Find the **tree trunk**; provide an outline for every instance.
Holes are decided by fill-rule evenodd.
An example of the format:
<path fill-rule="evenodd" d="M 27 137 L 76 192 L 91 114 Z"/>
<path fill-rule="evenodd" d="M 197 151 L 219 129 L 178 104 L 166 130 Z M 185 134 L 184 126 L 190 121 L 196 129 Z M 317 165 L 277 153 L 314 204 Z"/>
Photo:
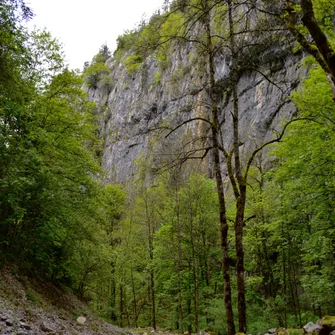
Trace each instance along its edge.
<path fill-rule="evenodd" d="M 219 122 L 217 102 L 217 98 L 214 64 L 214 55 L 212 43 L 210 24 L 210 19 L 208 16 L 205 25 L 207 34 L 208 52 L 209 80 L 210 83 L 209 88 L 209 93 L 211 101 L 211 112 L 212 122 L 211 129 L 213 150 L 212 148 L 214 164 L 214 168 L 219 204 L 219 205 L 221 240 L 222 260 L 222 272 L 224 283 L 224 299 L 226 312 L 227 332 L 228 335 L 235 335 L 235 328 L 233 311 L 232 306 L 232 299 L 230 278 L 229 271 L 229 261 L 228 238 L 228 224 L 226 214 L 226 206 L 224 190 L 221 171 L 219 144 Z"/>
<path fill-rule="evenodd" d="M 237 203 L 237 209 L 235 225 L 235 232 L 236 254 L 236 266 L 237 278 L 238 300 L 238 306 L 239 328 L 239 332 L 246 333 L 246 313 L 245 290 L 244 272 L 245 274 L 244 264 L 243 237 L 243 228 L 245 205 L 245 191 L 240 191 L 240 197 Z"/>
<path fill-rule="evenodd" d="M 155 304 L 155 294 L 154 279 L 154 275 L 153 271 L 154 270 L 150 271 L 150 277 L 151 295 L 151 307 L 152 323 L 152 327 L 155 331 L 156 329 L 156 321 Z"/>
<path fill-rule="evenodd" d="M 110 305 L 112 310 L 111 313 L 110 317 L 112 321 L 117 321 L 117 317 L 115 312 L 116 302 L 116 291 L 115 272 L 115 264 L 113 263 L 112 262 L 111 280 L 111 284 L 110 282 L 111 287 L 110 298 Z"/>
<path fill-rule="evenodd" d="M 178 293 L 178 303 L 179 325 L 179 329 L 183 331 L 183 319 L 182 298 L 181 280 L 182 260 L 182 256 L 181 239 L 182 241 L 181 232 L 180 216 L 179 203 L 178 191 L 176 187 L 175 193 L 176 195 L 176 206 L 177 228 L 177 246 L 178 250 L 177 269 Z"/>
<path fill-rule="evenodd" d="M 246 180 L 242 173 L 239 147 L 240 143 L 239 132 L 239 112 L 237 86 L 238 80 L 238 66 L 236 62 L 238 58 L 236 51 L 234 31 L 234 26 L 231 0 L 228 0 L 228 12 L 230 41 L 230 46 L 232 53 L 232 59 L 233 63 L 231 72 L 232 84 L 233 108 L 233 147 L 235 167 L 235 173 L 238 186 L 238 192 L 235 193 L 236 199 L 235 235 L 236 253 L 236 267 L 237 277 L 238 299 L 238 308 L 239 332 L 246 333 L 246 314 L 245 291 L 244 273 L 245 273 L 244 264 L 243 235 L 244 218 L 246 198 Z"/>
<path fill-rule="evenodd" d="M 198 278 L 197 273 L 196 254 L 194 241 L 193 220 L 193 209 L 190 205 L 191 212 L 190 210 L 190 214 L 191 234 L 190 233 L 191 239 L 192 259 L 193 283 L 194 282 L 193 298 L 194 308 L 194 332 L 197 333 L 198 331 Z"/>
<path fill-rule="evenodd" d="M 315 17 L 312 1 L 310 0 L 301 0 L 301 6 L 303 15 L 302 17 L 302 21 L 304 25 L 310 33 L 318 49 L 322 55 L 328 66 L 331 72 L 333 79 L 335 78 L 335 54 L 325 34 L 322 30 Z"/>
<path fill-rule="evenodd" d="M 132 287 L 133 299 L 134 303 L 133 304 L 134 312 L 135 326 L 138 327 L 138 323 L 137 308 L 136 293 L 133 274 L 133 269 L 131 269 L 131 277 Z"/>
<path fill-rule="evenodd" d="M 149 278 L 149 298 L 151 302 L 151 325 L 154 330 L 156 330 L 156 318 L 155 297 L 155 290 L 154 269 L 152 268 L 150 269 Z M 150 263 L 152 266 L 154 257 L 153 254 L 153 241 L 155 230 L 149 210 L 148 200 L 149 199 L 145 198 L 146 212 L 146 216 L 148 227 L 148 237 L 149 255 Z"/>
<path fill-rule="evenodd" d="M 124 310 L 124 306 L 123 302 L 124 304 L 123 290 L 123 286 L 121 283 L 120 288 L 120 326 L 122 329 L 123 325 L 123 320 Z"/>

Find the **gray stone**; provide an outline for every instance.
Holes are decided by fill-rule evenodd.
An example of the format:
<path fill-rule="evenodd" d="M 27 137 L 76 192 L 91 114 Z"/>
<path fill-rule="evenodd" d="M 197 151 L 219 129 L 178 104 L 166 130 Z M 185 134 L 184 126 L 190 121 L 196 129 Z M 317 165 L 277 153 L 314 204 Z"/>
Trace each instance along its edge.
<path fill-rule="evenodd" d="M 99 133 L 104 142 L 104 148 L 101 155 L 101 165 L 107 172 L 106 179 L 110 182 L 123 182 L 131 179 L 136 172 L 135 162 L 138 157 L 152 150 L 151 145 L 153 138 L 151 129 L 158 129 L 164 125 L 172 128 L 188 119 L 201 116 L 206 117 L 208 112 L 207 107 L 206 95 L 201 88 L 206 87 L 205 76 L 200 75 L 186 56 L 192 52 L 192 48 L 188 44 L 170 55 L 171 66 L 161 73 L 160 84 L 154 84 L 154 79 L 159 69 L 159 65 L 155 57 L 147 57 L 143 64 L 143 68 L 130 75 L 121 63 L 111 59 L 106 62 L 111 70 L 110 78 L 115 81 L 115 85 L 108 89 L 103 82 L 99 82 L 96 89 L 87 88 L 89 98 L 97 103 L 99 111 Z M 240 116 L 241 151 L 250 152 L 266 141 L 273 138 L 274 129 L 279 131 L 282 120 L 287 118 L 295 112 L 295 108 L 291 103 L 283 104 L 282 97 L 282 91 L 258 73 L 254 72 L 241 77 L 238 85 Z M 286 97 L 298 85 L 301 75 L 298 58 L 289 52 L 282 54 L 274 52 L 272 64 L 276 67 L 270 70 L 272 82 L 284 81 L 283 88 Z M 185 147 L 182 142 L 183 136 L 187 131 L 195 136 L 206 136 L 208 131 L 204 124 L 194 122 L 188 124 L 166 139 L 166 132 L 157 138 L 155 145 L 160 157 L 167 157 Z M 219 107 L 223 125 L 223 132 L 225 136 L 226 147 L 230 147 L 232 143 L 232 127 L 230 113 L 232 106 L 231 102 L 226 105 L 222 100 Z M 219 55 L 215 61 L 216 73 L 216 80 L 223 86 L 229 75 L 231 61 L 229 55 Z M 184 75 L 180 81 L 172 80 L 175 76 L 175 69 L 189 67 L 188 73 Z M 125 58 L 130 55 L 126 53 Z"/>
<path fill-rule="evenodd" d="M 40 329 L 44 332 L 49 332 L 47 333 L 54 332 L 54 330 L 48 326 L 48 325 L 43 322 L 40 324 Z"/>
<path fill-rule="evenodd" d="M 306 324 L 303 328 L 304 332 L 307 333 L 319 332 L 322 328 L 322 326 L 312 323 L 314 322 L 310 322 Z"/>
<path fill-rule="evenodd" d="M 273 328 L 268 330 L 268 334 L 276 334 L 277 330 L 276 328 Z"/>
<path fill-rule="evenodd" d="M 5 322 L 7 326 L 13 326 L 14 322 L 13 319 L 9 318 L 6 318 Z"/>
<path fill-rule="evenodd" d="M 21 321 L 19 324 L 20 327 L 26 329 L 27 330 L 31 330 L 32 329 L 30 325 L 26 324 L 26 323 Z"/>

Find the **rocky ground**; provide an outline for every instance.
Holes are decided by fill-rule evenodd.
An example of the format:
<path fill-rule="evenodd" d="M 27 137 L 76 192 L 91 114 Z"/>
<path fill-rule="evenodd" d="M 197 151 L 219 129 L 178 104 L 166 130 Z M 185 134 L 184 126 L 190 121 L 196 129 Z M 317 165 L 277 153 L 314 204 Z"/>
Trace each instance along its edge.
<path fill-rule="evenodd" d="M 36 279 L 28 281 L 26 278 L 13 275 L 8 269 L 0 270 L 0 335 L 8 334 L 13 335 L 89 335 L 97 334 L 108 335 L 119 335 L 124 333 L 121 329 L 106 322 L 94 316 L 85 305 L 76 299 L 73 294 L 64 291 L 50 284 Z M 85 317 L 86 321 L 82 325 L 76 320 L 81 316 Z"/>

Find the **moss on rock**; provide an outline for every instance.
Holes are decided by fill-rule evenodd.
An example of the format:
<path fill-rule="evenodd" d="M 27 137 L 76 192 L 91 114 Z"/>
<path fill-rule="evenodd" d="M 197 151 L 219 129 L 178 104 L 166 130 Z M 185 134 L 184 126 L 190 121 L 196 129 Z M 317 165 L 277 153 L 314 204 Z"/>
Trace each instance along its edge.
<path fill-rule="evenodd" d="M 324 316 L 323 318 L 318 320 L 317 323 L 322 326 L 324 327 L 328 327 L 334 329 L 335 331 L 335 316 Z"/>

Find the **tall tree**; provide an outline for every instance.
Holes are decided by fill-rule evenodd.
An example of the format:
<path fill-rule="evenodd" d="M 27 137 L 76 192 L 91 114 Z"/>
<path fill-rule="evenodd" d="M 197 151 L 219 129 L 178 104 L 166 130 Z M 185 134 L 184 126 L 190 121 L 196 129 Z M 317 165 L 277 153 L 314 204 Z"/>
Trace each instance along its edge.
<path fill-rule="evenodd" d="M 236 208 L 234 221 L 238 294 L 239 331 L 246 333 L 246 314 L 243 239 L 243 229 L 245 222 L 245 212 L 247 196 L 247 183 L 249 170 L 256 156 L 267 146 L 281 139 L 285 128 L 274 138 L 267 141 L 262 139 L 256 144 L 251 144 L 248 149 L 244 149 L 248 140 L 240 131 L 242 115 L 244 111 L 240 109 L 239 97 L 240 81 L 244 74 L 254 71 L 259 73 L 268 84 L 278 89 L 278 93 L 283 97 L 285 91 L 271 80 L 267 73 L 267 64 L 260 64 L 258 55 L 266 50 L 269 45 L 278 42 L 273 33 L 277 28 L 269 25 L 260 8 L 246 2 L 198 0 L 200 1 L 188 1 L 174 2 L 171 6 L 172 11 L 180 10 L 184 14 L 183 29 L 172 37 L 178 40 L 191 43 L 197 46 L 199 72 L 202 79 L 199 92 L 206 86 L 208 94 L 207 104 L 208 108 L 203 117 L 196 117 L 185 121 L 175 127 L 169 134 L 192 121 L 204 122 L 208 127 L 209 140 L 206 147 L 201 146 L 196 150 L 192 149 L 185 155 L 185 159 L 194 158 L 203 159 L 210 150 L 213 158 L 213 168 L 216 181 L 220 207 L 220 220 L 222 243 L 222 269 L 225 286 L 226 317 L 228 334 L 235 333 L 229 270 L 227 200 L 227 190 L 223 186 L 222 166 L 226 170 L 234 195 Z M 217 77 L 216 57 L 224 53 L 230 56 L 231 61 L 228 67 L 228 79 L 220 87 Z M 257 22 L 258 17 L 262 17 L 262 27 Z M 226 134 L 232 134 L 231 139 L 224 140 Z M 278 111 L 284 103 L 278 101 Z M 220 110 L 219 105 L 226 106 Z M 216 23 L 221 21 L 221 27 Z M 197 156 L 198 151 L 202 153 Z"/>

